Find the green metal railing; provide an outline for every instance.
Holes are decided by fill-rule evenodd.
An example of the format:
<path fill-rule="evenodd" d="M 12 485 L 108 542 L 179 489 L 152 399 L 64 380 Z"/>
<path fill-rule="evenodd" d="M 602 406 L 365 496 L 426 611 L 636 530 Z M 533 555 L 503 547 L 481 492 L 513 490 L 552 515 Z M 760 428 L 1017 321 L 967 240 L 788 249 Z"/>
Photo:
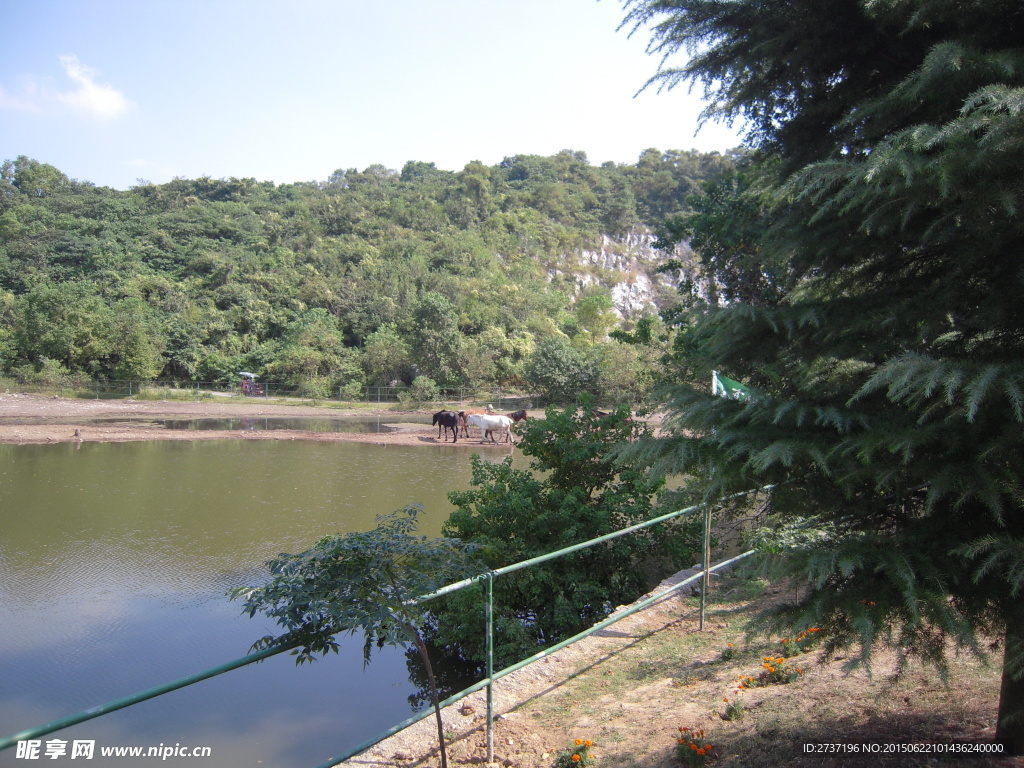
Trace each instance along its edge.
<path fill-rule="evenodd" d="M 493 685 L 495 681 L 607 627 L 700 579 L 703 585 L 700 602 L 700 628 L 703 630 L 709 574 L 755 554 L 752 550 L 714 565 L 709 564 L 710 511 L 714 504 L 705 503 L 672 512 L 560 550 L 503 567 L 447 586 L 417 600 L 422 602 L 480 583 L 484 584 L 487 597 L 485 605 L 486 647 L 486 678 L 447 698 L 441 704 L 442 708 L 482 688 L 487 688 L 487 758 L 493 763 Z M 700 510 L 704 510 L 704 556 L 700 572 L 674 585 L 670 589 L 639 602 L 584 631 L 498 672 L 493 671 L 493 582 L 495 578 L 585 549 Z M 32 728 L 0 738 L 0 750 L 7 749 L 22 741 L 36 738 L 133 705 L 291 650 L 295 645 L 287 645 L 253 653 L 210 669 Z M 432 707 L 424 710 L 323 764 L 316 768 L 328 768 L 344 761 L 432 714 Z M 735 494 L 722 500 L 718 504 L 771 489 L 772 485 Z"/>

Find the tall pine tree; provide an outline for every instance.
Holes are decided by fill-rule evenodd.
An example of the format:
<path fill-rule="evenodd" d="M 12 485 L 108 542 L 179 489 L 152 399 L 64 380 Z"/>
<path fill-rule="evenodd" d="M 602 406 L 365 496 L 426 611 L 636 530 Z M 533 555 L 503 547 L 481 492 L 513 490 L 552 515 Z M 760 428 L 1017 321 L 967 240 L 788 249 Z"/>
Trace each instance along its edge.
<path fill-rule="evenodd" d="M 636 448 L 667 469 L 705 476 L 702 492 L 709 497 L 761 483 L 786 481 L 770 500 L 775 536 L 764 539 L 809 586 L 771 619 L 775 627 L 815 624 L 827 633 L 832 652 L 857 646 L 864 661 L 879 642 L 944 667 L 950 647 L 979 650 L 982 635 L 1001 636 L 1003 673 L 996 738 L 1011 753 L 1024 751 L 1024 303 L 1024 5 L 1001 0 L 626 0 L 626 26 L 651 29 L 650 50 L 665 57 L 650 85 L 701 84 L 709 100 L 706 118 L 743 120 L 762 171 L 760 194 L 773 196 L 775 207 L 758 248 L 772 265 L 785 264 L 779 302 L 760 306 L 739 301 L 712 308 L 678 334 L 677 353 L 686 366 L 742 378 L 757 394 L 740 402 L 711 396 L 710 387 L 674 386 L 664 396 L 674 433 Z"/>

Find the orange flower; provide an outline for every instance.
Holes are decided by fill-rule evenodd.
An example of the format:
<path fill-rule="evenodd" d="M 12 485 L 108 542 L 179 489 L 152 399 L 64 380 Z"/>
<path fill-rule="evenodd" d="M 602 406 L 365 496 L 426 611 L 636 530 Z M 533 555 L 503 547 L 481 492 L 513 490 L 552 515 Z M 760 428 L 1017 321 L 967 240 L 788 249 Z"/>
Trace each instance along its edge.
<path fill-rule="evenodd" d="M 581 745 L 583 744 L 583 740 L 581 739 L 576 739 L 575 742 L 576 745 Z"/>
<path fill-rule="evenodd" d="M 578 754 L 573 754 L 572 759 L 575 763 L 581 760 L 581 756 Z"/>
<path fill-rule="evenodd" d="M 584 745 L 588 747 L 592 746 L 593 744 L 593 742 L 589 739 L 584 741 Z"/>

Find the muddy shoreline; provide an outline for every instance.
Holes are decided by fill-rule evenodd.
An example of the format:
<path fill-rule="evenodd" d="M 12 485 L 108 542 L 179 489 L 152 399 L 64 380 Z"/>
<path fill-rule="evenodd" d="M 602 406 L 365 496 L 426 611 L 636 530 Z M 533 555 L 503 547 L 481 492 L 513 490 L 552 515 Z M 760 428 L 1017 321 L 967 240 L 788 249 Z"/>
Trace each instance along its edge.
<path fill-rule="evenodd" d="M 26 394 L 1 393 L 0 398 L 0 444 L 30 444 L 167 440 L 307 440 L 321 442 L 357 442 L 383 445 L 452 446 L 451 439 L 438 438 L 437 427 L 407 423 L 412 419 L 429 415 L 429 411 L 375 410 L 347 410 L 325 405 L 278 403 L 238 398 L 208 401 L 146 400 L 95 400 Z M 188 430 L 172 429 L 151 422 L 162 419 L 297 418 L 336 419 L 377 417 L 400 425 L 392 431 L 355 433 L 294 430 Z M 459 439 L 455 446 L 480 449 L 481 441 L 475 437 Z"/>

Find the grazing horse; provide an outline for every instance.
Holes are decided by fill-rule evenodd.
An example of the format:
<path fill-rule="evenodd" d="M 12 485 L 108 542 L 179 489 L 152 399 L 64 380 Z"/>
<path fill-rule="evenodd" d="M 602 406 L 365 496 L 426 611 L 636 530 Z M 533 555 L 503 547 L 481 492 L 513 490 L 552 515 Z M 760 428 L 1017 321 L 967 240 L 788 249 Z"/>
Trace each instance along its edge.
<path fill-rule="evenodd" d="M 468 423 L 481 429 L 481 442 L 484 442 L 487 436 L 490 436 L 492 442 L 497 442 L 491 433 L 495 431 L 504 432 L 505 442 L 511 442 L 510 429 L 513 423 L 512 419 L 506 416 L 486 414 L 468 414 L 466 418 Z"/>
<path fill-rule="evenodd" d="M 490 415 L 490 412 L 483 410 L 464 410 L 457 413 L 463 436 L 469 438 L 468 427 L 468 418 L 473 415 Z"/>
<path fill-rule="evenodd" d="M 505 414 L 515 422 L 524 421 L 529 419 L 526 409 Z"/>
<path fill-rule="evenodd" d="M 445 432 L 445 436 L 444 441 L 447 441 L 448 430 L 451 429 L 453 434 L 453 444 L 457 442 L 459 423 L 459 415 L 454 412 L 443 410 L 434 414 L 432 424 L 438 426 L 438 438 L 441 438 L 441 429 L 444 428 Z"/>

